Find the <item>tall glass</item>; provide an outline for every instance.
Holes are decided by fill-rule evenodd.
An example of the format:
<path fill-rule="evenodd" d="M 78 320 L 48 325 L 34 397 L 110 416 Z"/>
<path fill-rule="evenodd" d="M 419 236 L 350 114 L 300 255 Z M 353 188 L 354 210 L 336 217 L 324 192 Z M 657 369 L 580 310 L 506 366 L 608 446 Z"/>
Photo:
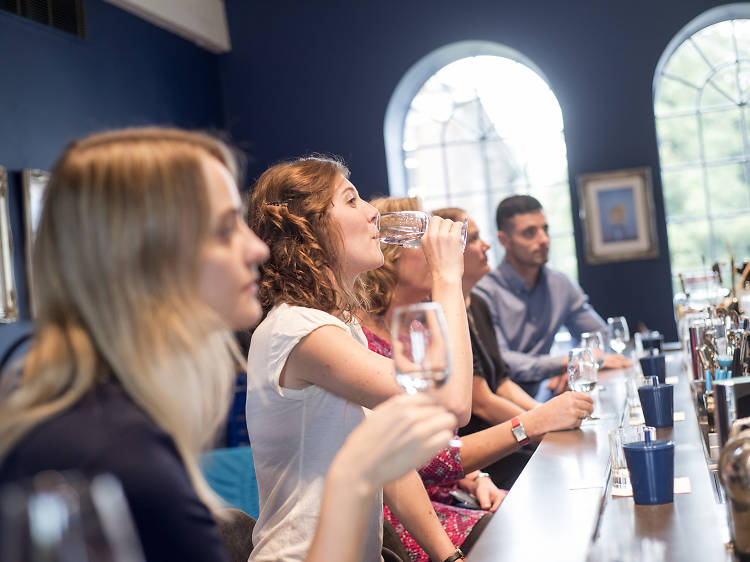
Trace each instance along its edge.
<path fill-rule="evenodd" d="M 568 363 L 567 367 L 568 381 L 570 389 L 576 392 L 592 392 L 596 386 L 598 378 L 598 367 L 591 348 L 578 347 L 570 350 L 568 354 Z M 596 419 L 592 414 L 581 421 Z"/>
<path fill-rule="evenodd" d="M 380 213 L 380 242 L 401 246 L 409 248 L 416 248 L 421 247 L 421 238 L 427 230 L 431 215 L 421 211 L 400 211 Z M 468 216 L 463 221 L 461 233 L 462 239 L 462 250 L 465 249 L 468 227 Z"/>
<path fill-rule="evenodd" d="M 628 325 L 625 316 L 607 317 L 609 344 L 616 354 L 622 354 L 625 350 L 630 339 L 630 335 Z"/>

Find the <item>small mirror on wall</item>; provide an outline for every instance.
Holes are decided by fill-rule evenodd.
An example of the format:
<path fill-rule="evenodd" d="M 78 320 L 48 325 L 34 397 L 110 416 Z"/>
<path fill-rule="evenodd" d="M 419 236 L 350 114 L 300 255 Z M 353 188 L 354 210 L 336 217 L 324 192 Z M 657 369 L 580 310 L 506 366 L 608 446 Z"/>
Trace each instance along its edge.
<path fill-rule="evenodd" d="M 25 169 L 22 173 L 22 177 L 24 200 L 27 275 L 30 305 L 32 316 L 36 314 L 36 303 L 32 281 L 33 277 L 32 264 L 32 252 L 41 213 L 45 190 L 49 179 L 49 173 L 41 170 L 33 169 Z"/>
<path fill-rule="evenodd" d="M 16 295 L 13 268 L 12 247 L 8 201 L 8 191 L 7 172 L 5 167 L 0 166 L 0 287 L 0 322 L 12 322 L 18 319 L 18 311 L 16 303 Z"/>

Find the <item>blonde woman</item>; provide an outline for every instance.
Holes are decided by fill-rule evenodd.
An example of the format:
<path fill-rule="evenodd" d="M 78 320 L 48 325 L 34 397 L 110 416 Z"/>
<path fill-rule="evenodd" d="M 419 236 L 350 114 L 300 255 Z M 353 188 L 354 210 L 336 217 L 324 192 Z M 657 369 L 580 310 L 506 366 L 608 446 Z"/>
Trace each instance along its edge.
<path fill-rule="evenodd" d="M 120 478 L 131 508 L 147 560 L 225 560 L 212 515 L 220 505 L 199 471 L 198 452 L 210 445 L 229 405 L 238 358 L 231 330 L 255 325 L 262 312 L 257 298 L 258 264 L 268 257 L 268 248 L 245 226 L 235 179 L 236 162 L 225 145 L 206 135 L 165 128 L 145 128 L 101 133 L 70 144 L 54 166 L 47 191 L 34 250 L 34 286 L 39 305 L 36 334 L 19 381 L 0 406 L 0 483 L 22 479 L 44 470 L 78 469 L 90 475 L 107 471 Z M 445 444 L 454 418 L 432 404 L 412 404 L 419 429 L 398 440 L 384 439 L 383 450 L 398 456 L 397 469 L 405 471 L 439 443 L 416 446 L 415 441 L 429 435 Z M 331 471 L 329 494 L 351 485 L 368 485 L 375 478 L 398 477 L 377 470 L 384 453 L 356 454 L 361 463 L 351 463 L 351 454 L 363 450 L 356 437 L 348 443 L 350 473 L 342 481 L 340 469 Z M 359 441 L 405 425 L 392 404 L 361 429 Z M 347 546 L 349 559 L 355 559 L 361 544 L 361 508 L 350 508 L 352 536 Z M 331 532 L 322 526 L 319 544 L 329 545 Z M 403 453 L 403 447 L 423 450 Z M 436 415 L 443 421 L 424 421 Z"/>
<path fill-rule="evenodd" d="M 248 367 L 247 418 L 259 486 L 260 514 L 254 533 L 255 548 L 250 560 L 300 560 L 311 538 L 320 506 L 321 478 L 352 428 L 364 418 L 366 410 L 403 391 L 395 383 L 393 362 L 370 351 L 354 314 L 363 305 L 357 281 L 362 273 L 380 266 L 383 259 L 378 238 L 378 211 L 360 198 L 343 163 L 323 157 L 309 157 L 271 167 L 259 178 L 253 190 L 249 212 L 251 226 L 270 248 L 271 258 L 262 266 L 261 302 L 269 313 L 252 336 Z M 432 294 L 444 309 L 453 353 L 452 373 L 448 382 L 436 394 L 463 425 L 470 414 L 471 360 L 466 317 L 461 294 L 460 224 L 438 219 L 432 222 L 422 242 L 432 275 Z M 434 560 L 456 560 L 462 556 L 444 532 L 415 471 L 384 489 L 386 501 Z M 382 503 L 379 495 L 367 504 L 371 515 L 363 559 L 377 561 L 381 555 Z M 335 549 L 329 553 L 332 559 L 339 559 Z"/>

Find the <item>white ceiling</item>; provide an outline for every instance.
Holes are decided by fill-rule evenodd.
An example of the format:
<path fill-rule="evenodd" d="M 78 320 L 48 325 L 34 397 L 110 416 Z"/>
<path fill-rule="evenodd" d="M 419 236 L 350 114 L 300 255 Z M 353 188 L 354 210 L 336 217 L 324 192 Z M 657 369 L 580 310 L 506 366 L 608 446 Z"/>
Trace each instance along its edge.
<path fill-rule="evenodd" d="M 134 14 L 153 24 L 163 28 L 195 43 L 201 47 L 214 53 L 225 53 L 231 50 L 231 46 L 225 10 L 224 0 L 105 0 L 108 2 Z"/>

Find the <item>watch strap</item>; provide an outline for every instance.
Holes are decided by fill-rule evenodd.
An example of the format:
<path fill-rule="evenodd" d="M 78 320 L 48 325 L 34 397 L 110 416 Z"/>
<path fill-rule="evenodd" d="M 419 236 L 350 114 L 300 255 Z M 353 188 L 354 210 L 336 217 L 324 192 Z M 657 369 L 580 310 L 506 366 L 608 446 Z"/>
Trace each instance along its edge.
<path fill-rule="evenodd" d="M 461 559 L 461 560 L 465 559 L 465 555 L 461 550 L 461 549 L 457 547 L 455 553 L 454 553 L 446 558 L 443 562 L 454 562 L 457 560 Z"/>

